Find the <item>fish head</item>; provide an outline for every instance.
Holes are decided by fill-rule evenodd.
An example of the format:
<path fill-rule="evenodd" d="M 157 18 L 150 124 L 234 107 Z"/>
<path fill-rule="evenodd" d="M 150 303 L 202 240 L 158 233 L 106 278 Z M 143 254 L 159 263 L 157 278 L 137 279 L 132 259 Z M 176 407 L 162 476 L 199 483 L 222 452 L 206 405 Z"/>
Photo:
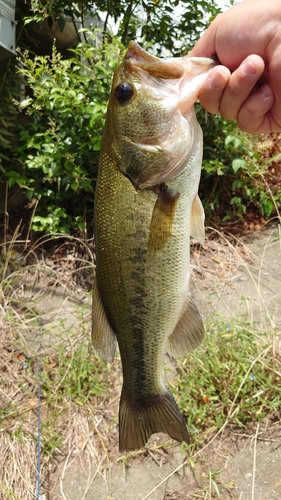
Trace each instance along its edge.
<path fill-rule="evenodd" d="M 192 57 L 185 57 L 161 59 L 145 51 L 136 43 L 131 41 L 122 62 L 115 72 L 109 102 L 107 116 L 107 128 L 110 132 L 111 138 L 111 149 L 114 155 L 117 168 L 128 177 L 137 188 L 147 189 L 169 180 L 175 176 L 185 167 L 192 152 L 198 128 L 193 105 L 198 96 L 200 88 L 208 72 L 216 64 L 212 59 Z"/>

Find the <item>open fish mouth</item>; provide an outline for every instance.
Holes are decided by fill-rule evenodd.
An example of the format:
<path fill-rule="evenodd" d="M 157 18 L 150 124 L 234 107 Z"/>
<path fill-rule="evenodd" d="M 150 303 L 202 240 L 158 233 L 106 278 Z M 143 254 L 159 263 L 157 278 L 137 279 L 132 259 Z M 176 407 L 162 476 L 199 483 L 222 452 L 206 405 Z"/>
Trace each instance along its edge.
<path fill-rule="evenodd" d="M 166 80 L 171 80 L 163 82 L 169 92 L 180 95 L 178 108 L 184 116 L 190 107 L 194 103 L 198 96 L 200 87 L 206 77 L 207 71 L 216 65 L 216 61 L 212 59 L 203 57 L 189 57 L 188 55 L 183 57 L 161 59 L 147 52 L 135 42 L 130 41 L 127 52 L 124 58 L 124 69 L 129 73 L 137 72 L 145 82 L 145 77 L 144 72 L 157 80 L 157 85 L 161 84 L 161 79 Z"/>
<path fill-rule="evenodd" d="M 129 69 L 138 68 L 149 73 L 152 76 L 156 78 L 172 79 L 176 79 L 181 78 L 184 74 L 184 66 L 180 65 L 178 61 L 177 65 L 172 58 L 163 60 L 147 52 L 143 49 L 135 42 L 131 41 L 128 46 L 128 50 L 124 58 Z"/>

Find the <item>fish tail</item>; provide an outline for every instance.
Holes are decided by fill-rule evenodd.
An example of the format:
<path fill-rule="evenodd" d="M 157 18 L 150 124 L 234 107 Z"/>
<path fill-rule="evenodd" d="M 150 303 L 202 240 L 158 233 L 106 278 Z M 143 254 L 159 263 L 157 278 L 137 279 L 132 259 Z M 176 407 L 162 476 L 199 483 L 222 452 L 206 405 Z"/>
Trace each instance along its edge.
<path fill-rule="evenodd" d="M 124 388 L 121 395 L 119 413 L 119 452 L 136 450 L 144 447 L 152 433 L 161 432 L 166 433 L 172 438 L 180 442 L 184 441 L 189 444 L 189 437 L 185 422 L 173 397 L 169 392 L 156 396 L 150 397 L 136 403 L 132 403 L 125 395 Z"/>

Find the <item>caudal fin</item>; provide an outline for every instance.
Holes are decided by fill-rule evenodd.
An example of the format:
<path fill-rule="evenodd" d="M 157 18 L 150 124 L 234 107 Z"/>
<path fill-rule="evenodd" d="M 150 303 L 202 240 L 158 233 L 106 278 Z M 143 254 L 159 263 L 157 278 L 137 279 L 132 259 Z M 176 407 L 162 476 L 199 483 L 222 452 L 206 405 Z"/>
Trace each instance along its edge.
<path fill-rule="evenodd" d="M 131 403 L 126 397 L 122 389 L 119 413 L 119 448 L 120 452 L 126 451 L 130 451 L 142 448 L 147 442 L 150 436 L 156 432 L 162 432 L 167 434 L 172 438 L 180 442 L 184 441 L 189 444 L 189 437 L 185 422 L 172 395 L 168 392 L 162 395 L 156 396 L 137 404 Z"/>

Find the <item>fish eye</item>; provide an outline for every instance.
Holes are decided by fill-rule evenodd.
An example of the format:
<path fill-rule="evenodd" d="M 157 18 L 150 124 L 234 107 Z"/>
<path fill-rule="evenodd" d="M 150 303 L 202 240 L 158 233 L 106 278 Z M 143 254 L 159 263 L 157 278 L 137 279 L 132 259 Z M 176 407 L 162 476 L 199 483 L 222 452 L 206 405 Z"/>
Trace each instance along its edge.
<path fill-rule="evenodd" d="M 127 82 L 122 82 L 116 87 L 115 91 L 115 95 L 117 99 L 121 104 L 126 102 L 130 100 L 133 95 L 133 88 L 131 84 Z"/>

